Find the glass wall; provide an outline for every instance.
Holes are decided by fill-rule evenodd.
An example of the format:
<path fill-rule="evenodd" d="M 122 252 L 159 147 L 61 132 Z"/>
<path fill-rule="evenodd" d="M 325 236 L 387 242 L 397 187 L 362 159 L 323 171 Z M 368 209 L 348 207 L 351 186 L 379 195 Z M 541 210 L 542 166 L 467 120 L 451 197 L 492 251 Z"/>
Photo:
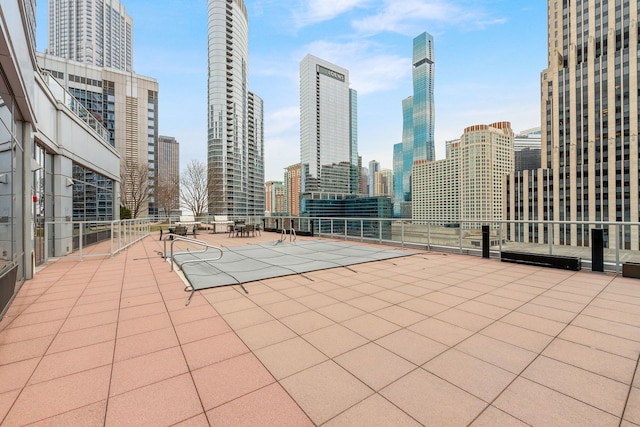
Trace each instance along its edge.
<path fill-rule="evenodd" d="M 73 221 L 110 221 L 114 219 L 113 205 L 114 195 L 114 185 L 113 180 L 107 178 L 93 171 L 74 163 L 73 166 Z"/>

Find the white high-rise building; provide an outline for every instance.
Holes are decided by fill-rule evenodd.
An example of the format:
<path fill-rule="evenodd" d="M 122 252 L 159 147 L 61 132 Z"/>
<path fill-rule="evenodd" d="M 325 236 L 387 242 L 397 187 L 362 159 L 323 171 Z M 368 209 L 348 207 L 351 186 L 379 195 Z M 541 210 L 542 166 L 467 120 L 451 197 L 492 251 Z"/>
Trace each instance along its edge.
<path fill-rule="evenodd" d="M 66 0 L 49 0 L 49 45 L 47 53 L 56 56 L 100 67 L 111 68 L 129 72 L 133 71 L 133 25 L 131 17 L 126 14 L 125 7 L 117 0 L 70 1 Z"/>
<path fill-rule="evenodd" d="M 357 153 L 357 110 L 356 91 L 349 88 L 349 77 L 348 70 L 311 55 L 307 55 L 300 64 L 300 114 L 301 166 L 302 170 L 301 189 L 302 193 L 316 192 L 352 194 L 357 193 L 358 158 Z"/>
<path fill-rule="evenodd" d="M 248 14 L 243 0 L 208 0 L 208 66 L 209 70 L 208 85 L 208 178 L 209 213 L 215 215 L 226 215 L 234 217 L 241 217 L 264 214 L 264 166 L 262 120 L 263 115 L 262 100 L 248 91 Z"/>
<path fill-rule="evenodd" d="M 503 176 L 513 171 L 513 145 L 514 135 L 509 122 L 499 122 L 488 125 L 478 125 L 467 127 L 459 140 L 447 142 L 447 159 L 435 161 L 422 160 L 414 163 L 412 174 L 412 186 L 413 192 L 412 209 L 414 221 L 423 221 L 443 225 L 458 220 L 502 220 L 503 198 Z M 465 227 L 476 228 L 479 224 L 465 224 Z"/>

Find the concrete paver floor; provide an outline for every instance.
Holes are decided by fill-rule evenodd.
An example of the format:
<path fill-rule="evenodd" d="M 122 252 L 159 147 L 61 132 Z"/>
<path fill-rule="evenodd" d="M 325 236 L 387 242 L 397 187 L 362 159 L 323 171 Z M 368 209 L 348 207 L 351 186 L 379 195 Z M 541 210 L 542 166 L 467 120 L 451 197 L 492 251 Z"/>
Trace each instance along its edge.
<path fill-rule="evenodd" d="M 59 259 L 40 270 L 34 279 L 25 283 L 0 324 L 0 425 L 5 426 L 28 425 L 96 425 L 283 426 L 548 425 L 640 425 L 640 376 L 636 373 L 640 348 L 640 281 L 609 274 L 554 270 L 459 255 L 424 252 L 406 257 L 247 283 L 248 295 L 236 286 L 198 291 L 187 307 L 183 281 L 157 253 L 163 249 L 154 235 L 111 258 Z M 239 238 L 208 234 L 197 236 L 218 245 L 237 245 L 277 240 L 276 234 L 263 233 L 261 237 Z"/>

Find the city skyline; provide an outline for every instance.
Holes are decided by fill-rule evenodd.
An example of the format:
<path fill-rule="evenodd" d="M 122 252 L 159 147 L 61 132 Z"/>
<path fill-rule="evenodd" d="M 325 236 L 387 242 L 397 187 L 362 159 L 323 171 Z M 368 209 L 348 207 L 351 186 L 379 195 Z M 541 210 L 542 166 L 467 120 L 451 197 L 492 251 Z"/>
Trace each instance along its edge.
<path fill-rule="evenodd" d="M 444 158 L 445 141 L 459 137 L 469 124 L 511 120 L 515 132 L 540 125 L 540 73 L 546 66 L 546 5 L 538 1 L 485 1 L 443 0 L 436 3 L 418 0 L 403 4 L 400 11 L 394 1 L 354 0 L 340 3 L 316 1 L 300 2 L 288 1 L 246 0 L 249 19 L 249 89 L 263 97 L 265 112 L 265 180 L 283 180 L 284 168 L 299 161 L 299 98 L 298 63 L 308 53 L 341 65 L 350 70 L 352 87 L 359 91 L 359 152 L 365 163 L 376 159 L 384 169 L 392 167 L 393 145 L 402 139 L 401 100 L 411 93 L 411 39 L 425 30 L 434 36 L 437 59 L 435 90 L 436 115 L 435 132 L 436 159 Z M 122 0 L 134 23 L 135 73 L 157 78 L 160 85 L 160 134 L 175 136 L 181 143 L 181 166 L 194 159 L 206 160 L 207 122 L 206 117 L 207 41 L 206 0 L 193 0 L 188 10 L 175 0 Z M 47 45 L 46 2 L 37 2 L 37 50 L 43 52 Z"/>

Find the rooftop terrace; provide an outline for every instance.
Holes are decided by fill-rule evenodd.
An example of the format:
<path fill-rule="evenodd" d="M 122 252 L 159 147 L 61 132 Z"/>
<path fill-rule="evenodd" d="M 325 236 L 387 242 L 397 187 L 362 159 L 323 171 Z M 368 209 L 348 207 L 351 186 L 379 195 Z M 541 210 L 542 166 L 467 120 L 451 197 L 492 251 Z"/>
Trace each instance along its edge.
<path fill-rule="evenodd" d="M 640 281 L 608 273 L 574 272 L 525 266 L 470 256 L 421 251 L 411 256 L 247 283 L 247 295 L 237 285 L 197 291 L 188 307 L 181 277 L 158 254 L 163 249 L 156 233 L 112 258 L 60 259 L 50 263 L 23 286 L 0 325 L 0 425 L 76 425 L 293 426 L 534 425 L 640 425 L 640 376 L 636 375 L 640 346 Z M 278 235 L 264 232 L 260 237 L 230 238 L 225 234 L 202 234 L 197 237 L 224 246 L 276 241 Z M 101 251 L 99 245 L 84 250 Z"/>

